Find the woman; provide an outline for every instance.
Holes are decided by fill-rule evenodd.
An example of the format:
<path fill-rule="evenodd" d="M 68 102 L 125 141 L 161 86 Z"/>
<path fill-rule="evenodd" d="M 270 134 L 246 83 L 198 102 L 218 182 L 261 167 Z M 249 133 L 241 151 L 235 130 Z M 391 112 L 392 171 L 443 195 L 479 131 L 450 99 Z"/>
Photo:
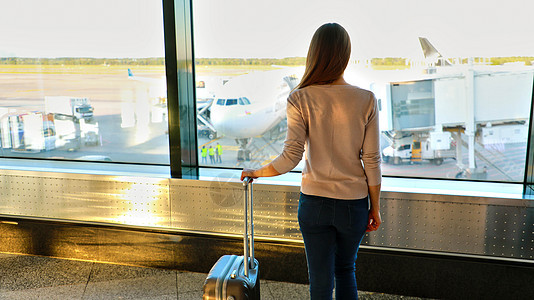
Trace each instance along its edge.
<path fill-rule="evenodd" d="M 244 170 L 241 176 L 254 178 L 280 175 L 293 169 L 306 153 L 305 166 L 302 172 L 301 192 L 298 211 L 299 226 L 304 240 L 309 274 L 311 299 L 331 299 L 335 281 L 337 300 L 357 299 L 357 290 L 355 274 L 355 259 L 364 232 L 377 230 L 381 223 L 379 202 L 381 182 L 377 101 L 373 93 L 348 84 L 342 76 L 350 58 L 351 48 L 349 35 L 341 25 L 330 22 L 320 27 L 312 38 L 307 57 L 305 72 L 300 83 L 288 98 L 287 109 L 288 130 L 282 154 L 267 165 L 257 170 Z"/>

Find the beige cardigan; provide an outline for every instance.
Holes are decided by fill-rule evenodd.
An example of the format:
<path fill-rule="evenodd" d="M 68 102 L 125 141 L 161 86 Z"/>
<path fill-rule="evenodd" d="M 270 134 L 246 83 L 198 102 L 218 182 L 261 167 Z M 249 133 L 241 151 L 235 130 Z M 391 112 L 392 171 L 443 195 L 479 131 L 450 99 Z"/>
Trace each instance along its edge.
<path fill-rule="evenodd" d="M 270 163 L 281 175 L 293 169 L 300 161 L 306 149 L 305 165 L 302 174 L 301 193 L 339 199 L 359 199 L 368 195 L 368 186 L 374 186 L 381 183 L 378 108 L 376 98 L 372 92 L 349 85 L 316 85 L 297 90 L 290 94 L 287 104 L 287 112 L 288 128 L 287 135 L 282 153 Z"/>

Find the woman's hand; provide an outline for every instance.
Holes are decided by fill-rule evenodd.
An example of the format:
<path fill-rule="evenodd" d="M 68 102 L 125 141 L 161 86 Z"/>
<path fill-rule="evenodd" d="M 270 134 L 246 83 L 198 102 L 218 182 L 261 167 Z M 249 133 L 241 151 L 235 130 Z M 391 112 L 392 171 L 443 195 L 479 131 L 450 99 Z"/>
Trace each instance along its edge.
<path fill-rule="evenodd" d="M 382 222 L 379 210 L 370 209 L 369 214 L 367 229 L 366 232 L 376 231 L 378 229 Z"/>
<path fill-rule="evenodd" d="M 243 181 L 245 177 L 250 177 L 252 179 L 258 178 L 258 176 L 255 176 L 254 172 L 257 170 L 249 169 L 244 169 L 242 172 L 241 177 L 241 181 Z"/>
<path fill-rule="evenodd" d="M 280 173 L 271 165 L 273 164 L 268 164 L 256 170 L 252 169 L 244 169 L 242 172 L 241 177 L 241 181 L 243 181 L 245 177 L 251 177 L 249 178 L 255 179 L 259 177 L 270 177 L 280 175 Z"/>

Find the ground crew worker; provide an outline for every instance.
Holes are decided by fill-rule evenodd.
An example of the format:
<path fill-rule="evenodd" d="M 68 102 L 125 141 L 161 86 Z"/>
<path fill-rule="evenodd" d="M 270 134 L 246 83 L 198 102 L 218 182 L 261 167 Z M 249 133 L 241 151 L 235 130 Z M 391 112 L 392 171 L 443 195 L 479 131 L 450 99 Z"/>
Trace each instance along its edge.
<path fill-rule="evenodd" d="M 211 146 L 210 145 L 208 152 L 210 159 L 210 163 L 214 164 L 215 162 L 215 149 Z"/>
<path fill-rule="evenodd" d="M 222 163 L 222 152 L 223 154 L 222 146 L 218 143 L 217 142 L 216 151 L 216 157 L 217 163 Z"/>
<path fill-rule="evenodd" d="M 202 163 L 207 163 L 207 160 L 208 150 L 204 145 L 201 150 Z"/>

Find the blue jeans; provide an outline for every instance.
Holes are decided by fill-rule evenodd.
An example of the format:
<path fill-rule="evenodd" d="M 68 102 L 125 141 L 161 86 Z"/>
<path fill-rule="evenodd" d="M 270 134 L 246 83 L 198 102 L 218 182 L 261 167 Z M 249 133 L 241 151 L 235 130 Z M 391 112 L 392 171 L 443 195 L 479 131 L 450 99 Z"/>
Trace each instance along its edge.
<path fill-rule="evenodd" d="M 301 192 L 298 210 L 298 220 L 304 241 L 308 267 L 311 300 L 332 299 L 332 294 L 335 278 L 336 294 L 336 300 L 352 299 L 358 299 L 355 272 L 355 264 L 358 248 L 367 228 L 369 204 L 367 197 L 356 200 L 341 200 L 303 194 Z"/>

